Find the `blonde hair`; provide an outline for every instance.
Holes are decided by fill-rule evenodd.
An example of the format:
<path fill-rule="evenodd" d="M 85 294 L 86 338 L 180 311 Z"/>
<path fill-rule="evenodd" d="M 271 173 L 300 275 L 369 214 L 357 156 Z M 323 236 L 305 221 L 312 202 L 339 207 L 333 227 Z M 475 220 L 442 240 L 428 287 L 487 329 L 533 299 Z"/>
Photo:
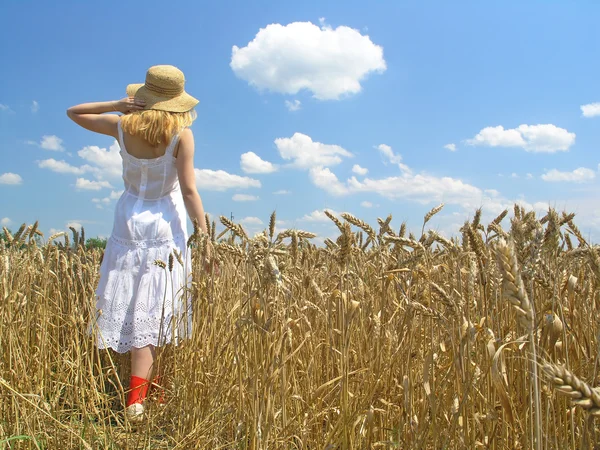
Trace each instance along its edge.
<path fill-rule="evenodd" d="M 123 115 L 121 119 L 122 129 L 129 134 L 141 137 L 154 147 L 164 143 L 167 146 L 173 136 L 187 127 L 191 126 L 197 115 L 195 111 L 191 110 L 183 113 L 177 112 L 170 112 L 159 110 L 142 110 Z"/>

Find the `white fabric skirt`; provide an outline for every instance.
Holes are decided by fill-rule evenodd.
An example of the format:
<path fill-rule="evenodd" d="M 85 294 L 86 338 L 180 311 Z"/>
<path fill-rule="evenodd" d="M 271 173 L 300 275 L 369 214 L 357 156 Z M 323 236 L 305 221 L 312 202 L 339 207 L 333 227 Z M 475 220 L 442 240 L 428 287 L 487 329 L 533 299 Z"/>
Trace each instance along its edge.
<path fill-rule="evenodd" d="M 132 347 L 139 348 L 149 345 L 160 346 L 169 343 L 177 343 L 191 334 L 191 259 L 187 248 L 186 213 L 180 191 L 178 190 L 156 200 L 145 200 L 125 192 L 116 204 L 113 232 L 108 240 L 100 270 L 100 279 L 97 291 L 97 315 L 94 325 L 97 335 L 98 348 L 111 348 L 120 353 L 128 352 Z M 169 264 L 170 254 L 173 262 L 170 271 Z M 162 267 L 160 260 L 167 266 Z"/>

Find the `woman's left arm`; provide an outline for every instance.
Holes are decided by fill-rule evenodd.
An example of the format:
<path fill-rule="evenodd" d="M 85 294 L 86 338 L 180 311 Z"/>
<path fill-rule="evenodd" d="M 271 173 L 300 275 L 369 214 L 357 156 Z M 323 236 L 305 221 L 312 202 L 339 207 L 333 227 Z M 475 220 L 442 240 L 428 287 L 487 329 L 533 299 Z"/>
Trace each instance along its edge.
<path fill-rule="evenodd" d="M 125 114 L 144 109 L 145 102 L 131 97 L 127 97 L 117 101 L 97 102 L 80 104 L 72 107 L 67 110 L 67 115 L 76 123 L 86 129 L 102 134 L 117 137 L 117 129 L 116 125 L 119 120 L 118 116 L 113 114 L 105 115 L 102 113 L 115 112 L 120 112 Z"/>

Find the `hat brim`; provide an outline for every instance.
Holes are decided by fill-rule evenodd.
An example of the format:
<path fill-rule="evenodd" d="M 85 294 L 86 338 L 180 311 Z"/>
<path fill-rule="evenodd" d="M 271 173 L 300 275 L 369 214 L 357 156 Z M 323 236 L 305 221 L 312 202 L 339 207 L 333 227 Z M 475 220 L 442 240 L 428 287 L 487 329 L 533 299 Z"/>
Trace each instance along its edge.
<path fill-rule="evenodd" d="M 151 91 L 143 84 L 131 84 L 127 86 L 126 92 L 128 96 L 137 98 L 146 101 L 145 109 L 161 110 L 171 112 L 187 112 L 194 108 L 199 102 L 198 100 L 187 93 L 185 91 L 174 97 L 161 96 Z"/>

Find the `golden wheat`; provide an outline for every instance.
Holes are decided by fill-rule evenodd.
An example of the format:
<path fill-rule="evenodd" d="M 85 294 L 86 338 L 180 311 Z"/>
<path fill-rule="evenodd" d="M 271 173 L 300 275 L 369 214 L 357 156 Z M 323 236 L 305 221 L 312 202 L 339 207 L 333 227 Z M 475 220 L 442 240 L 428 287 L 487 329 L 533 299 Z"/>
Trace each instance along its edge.
<path fill-rule="evenodd" d="M 501 228 L 506 210 L 484 228 L 480 209 L 462 229 L 462 238 L 445 239 L 434 231 L 422 231 L 418 239 L 402 223 L 397 234 L 392 230 L 392 216 L 378 220 L 379 230 L 346 212 L 339 218 L 326 212 L 340 232 L 339 238 L 327 239 L 323 248 L 310 243 L 313 233 L 291 229 L 276 233 L 274 212 L 265 231 L 250 239 L 241 225 L 221 216 L 224 231 L 219 235 L 206 217 L 207 234 L 196 228 L 189 242 L 193 256 L 193 337 L 177 348 L 162 348 L 156 363 L 168 401 L 163 407 L 149 399 L 147 420 L 136 426 L 127 422 L 123 412 L 129 357 L 96 348 L 87 328 L 95 321 L 94 292 L 103 251 L 86 247 L 84 230 L 55 234 L 43 245 L 37 224 L 23 226 L 0 242 L 0 448 L 213 449 L 354 448 L 581 448 L 600 409 L 600 397 L 595 387 L 599 352 L 600 256 L 575 226 L 572 215 L 550 211 L 542 218 L 515 204 L 508 229 Z M 166 271 L 183 258 L 176 252 L 166 261 L 154 261 Z M 219 262 L 220 276 L 205 271 L 207 257 Z M 442 205 L 427 213 L 423 223 L 429 223 Z M 553 387 L 570 397 L 550 394 Z M 579 408 L 571 409 L 567 401 L 572 399 Z M 540 365 L 546 378 L 536 377 Z M 567 237 L 576 236 L 577 248 Z"/>

